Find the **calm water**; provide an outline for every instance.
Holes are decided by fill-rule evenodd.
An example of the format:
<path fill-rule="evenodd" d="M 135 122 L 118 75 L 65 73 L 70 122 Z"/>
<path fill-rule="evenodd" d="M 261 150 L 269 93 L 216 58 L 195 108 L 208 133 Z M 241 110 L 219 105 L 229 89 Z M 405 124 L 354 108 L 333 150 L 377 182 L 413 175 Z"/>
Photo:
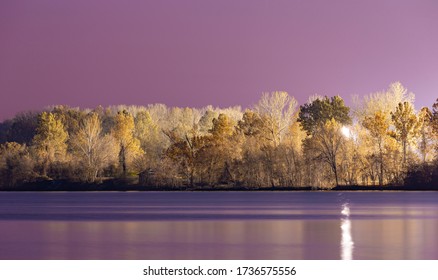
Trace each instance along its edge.
<path fill-rule="evenodd" d="M 369 192 L 340 193 L 332 192 L 210 192 L 206 193 L 170 192 L 110 192 L 104 193 L 0 193 L 0 259 L 438 259 L 438 192 L 393 192 L 389 193 Z"/>

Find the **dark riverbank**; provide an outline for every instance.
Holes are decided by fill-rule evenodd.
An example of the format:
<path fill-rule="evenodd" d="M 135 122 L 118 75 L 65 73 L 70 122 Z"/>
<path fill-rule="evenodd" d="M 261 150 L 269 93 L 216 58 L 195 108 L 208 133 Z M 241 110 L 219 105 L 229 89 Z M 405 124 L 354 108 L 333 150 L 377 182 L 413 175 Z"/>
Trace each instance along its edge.
<path fill-rule="evenodd" d="M 432 186 L 338 186 L 331 189 L 333 191 L 438 191 L 438 186 L 434 185 L 436 186 L 430 185 Z"/>
<path fill-rule="evenodd" d="M 308 186 L 306 187 L 251 187 L 226 185 L 214 186 L 197 186 L 191 187 L 187 186 L 169 187 L 162 186 L 158 187 L 150 186 L 144 186 L 134 183 L 129 180 L 108 180 L 101 183 L 85 183 L 73 182 L 61 180 L 57 181 L 45 181 L 29 183 L 17 186 L 9 187 L 0 187 L 0 191 L 438 191 L 438 185 L 414 186 L 396 186 L 392 185 L 384 186 L 339 186 L 332 188 L 321 188 Z"/>

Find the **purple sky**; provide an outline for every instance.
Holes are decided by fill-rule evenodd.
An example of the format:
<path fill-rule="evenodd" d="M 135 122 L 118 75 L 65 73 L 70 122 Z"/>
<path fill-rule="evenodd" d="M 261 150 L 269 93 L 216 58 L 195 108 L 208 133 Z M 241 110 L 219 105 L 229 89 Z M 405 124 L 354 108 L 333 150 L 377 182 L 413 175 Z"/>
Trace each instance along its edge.
<path fill-rule="evenodd" d="M 26 1 L 2 0 L 0 6 L 0 120 L 11 117 L 19 111 L 37 109 L 54 104 L 87 107 L 99 105 L 164 103 L 170 106 L 220 106 L 241 105 L 245 107 L 253 105 L 264 91 L 286 90 L 303 104 L 311 94 L 331 95 L 340 94 L 349 102 L 351 93 L 361 95 L 384 89 L 392 82 L 399 81 L 416 94 L 416 107 L 431 105 L 438 95 L 438 1 L 380 1 L 353 1 L 209 0 L 103 1 L 81 0 L 68 1 L 52 0 L 30 0 Z"/>

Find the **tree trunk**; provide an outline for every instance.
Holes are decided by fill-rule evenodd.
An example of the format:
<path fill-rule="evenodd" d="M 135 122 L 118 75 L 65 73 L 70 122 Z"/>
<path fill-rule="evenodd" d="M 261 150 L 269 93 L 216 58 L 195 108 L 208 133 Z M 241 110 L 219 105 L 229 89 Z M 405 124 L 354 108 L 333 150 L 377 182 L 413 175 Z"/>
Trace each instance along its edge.
<path fill-rule="evenodd" d="M 339 178 L 338 180 L 338 174 L 336 166 L 334 166 L 334 172 L 335 176 L 336 186 L 339 186 L 339 181 L 338 183 Z"/>
<path fill-rule="evenodd" d="M 404 141 L 402 142 L 403 150 L 403 165 L 405 168 L 406 164 L 406 150 L 407 146 L 406 148 L 407 144 L 406 141 Z"/>
<path fill-rule="evenodd" d="M 121 147 L 119 155 L 119 159 L 122 166 L 122 173 L 123 177 L 126 177 L 127 173 L 126 158 L 126 150 L 124 145 L 121 145 Z"/>
<path fill-rule="evenodd" d="M 194 185 L 194 172 L 193 167 L 190 171 L 189 181 L 190 187 L 193 187 Z"/>
<path fill-rule="evenodd" d="M 380 163 L 380 168 L 379 181 L 379 185 L 382 186 L 383 186 L 383 151 L 380 144 L 379 143 Z"/>

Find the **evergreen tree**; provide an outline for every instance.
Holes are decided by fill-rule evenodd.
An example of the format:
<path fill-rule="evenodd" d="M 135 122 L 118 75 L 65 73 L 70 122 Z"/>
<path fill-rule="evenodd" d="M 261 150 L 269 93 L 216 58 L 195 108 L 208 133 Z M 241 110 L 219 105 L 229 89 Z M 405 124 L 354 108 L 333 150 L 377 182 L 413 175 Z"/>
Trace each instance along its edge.
<path fill-rule="evenodd" d="M 332 119 L 341 124 L 346 125 L 351 123 L 351 119 L 349 115 L 350 110 L 345 104 L 343 99 L 339 96 L 335 96 L 330 98 L 326 97 L 322 98 L 318 98 L 314 100 L 310 103 L 307 103 L 300 107 L 299 117 L 298 120 L 303 128 L 307 133 L 308 135 L 312 135 L 316 131 L 318 127 L 324 126 L 326 122 L 332 120 Z"/>

